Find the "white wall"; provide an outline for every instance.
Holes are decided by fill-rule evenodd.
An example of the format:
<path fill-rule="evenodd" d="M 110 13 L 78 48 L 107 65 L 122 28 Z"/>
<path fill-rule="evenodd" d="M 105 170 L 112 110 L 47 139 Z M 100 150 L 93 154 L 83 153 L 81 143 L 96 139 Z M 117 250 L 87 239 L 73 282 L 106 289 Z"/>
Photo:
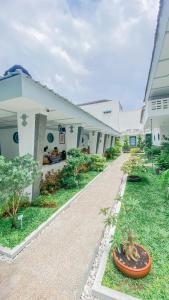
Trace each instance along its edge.
<path fill-rule="evenodd" d="M 141 113 L 142 109 L 136 109 L 138 110 L 126 111 L 121 111 L 119 115 L 120 127 L 120 132 L 128 134 L 129 134 L 131 131 L 133 135 L 138 134 L 143 132 L 143 124 L 140 123 Z"/>
<path fill-rule="evenodd" d="M 59 131 L 57 130 L 53 130 L 47 129 L 46 134 L 46 138 L 44 147 L 47 146 L 48 146 L 48 149 L 49 151 L 53 150 L 54 147 L 57 147 L 59 151 L 65 150 L 66 148 L 66 136 L 65 139 L 65 144 L 60 144 L 59 141 Z M 48 133 L 52 133 L 54 136 L 54 141 L 51 143 L 48 142 L 47 137 Z"/>
<path fill-rule="evenodd" d="M 0 129 L 0 140 L 1 154 L 9 159 L 10 159 L 18 155 L 19 155 L 19 144 L 15 143 L 13 140 L 13 134 L 19 130 L 17 128 L 11 129 Z M 46 132 L 46 141 L 44 147 L 47 146 L 49 147 L 49 152 L 51 149 L 52 151 L 54 147 L 58 147 L 58 150 L 61 151 L 66 149 L 66 144 L 59 144 L 59 132 L 54 130 L 49 130 L 49 128 Z M 53 143 L 49 143 L 47 140 L 47 134 L 49 133 L 53 133 L 54 137 L 54 141 Z M 31 141 L 28 137 L 28 141 L 31 142 Z"/>
<path fill-rule="evenodd" d="M 13 141 L 13 135 L 17 130 L 17 128 L 12 128 L 10 129 L 0 129 L 0 140 L 1 154 L 9 159 L 10 159 L 18 155 L 19 153 L 19 145 Z"/>
<path fill-rule="evenodd" d="M 109 100 L 111 101 L 106 101 L 94 103 L 90 103 L 86 105 L 87 104 L 79 106 L 84 110 L 88 112 L 106 124 L 113 128 L 117 130 L 119 130 L 119 111 L 121 110 L 121 106 L 119 102 L 120 101 Z M 109 113 L 105 113 L 106 111 L 110 111 Z"/>

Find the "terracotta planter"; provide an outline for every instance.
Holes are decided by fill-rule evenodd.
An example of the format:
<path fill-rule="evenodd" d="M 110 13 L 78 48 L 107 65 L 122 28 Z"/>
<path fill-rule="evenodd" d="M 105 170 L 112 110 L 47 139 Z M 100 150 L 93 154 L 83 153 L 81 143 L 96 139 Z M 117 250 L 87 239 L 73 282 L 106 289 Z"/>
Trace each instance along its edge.
<path fill-rule="evenodd" d="M 132 182 L 140 182 L 141 181 L 141 177 L 132 175 L 131 175 L 127 177 L 127 181 Z"/>
<path fill-rule="evenodd" d="M 116 249 L 114 249 L 113 253 L 112 253 L 115 265 L 116 265 L 119 270 L 120 271 L 125 275 L 128 277 L 138 279 L 138 278 L 142 278 L 146 276 L 150 272 L 151 266 L 151 258 L 147 252 L 144 248 L 143 246 L 139 245 L 138 246 L 147 253 L 148 257 L 148 261 L 146 265 L 142 268 L 138 269 L 130 267 L 125 264 L 121 261 L 119 259 L 116 252 Z"/>

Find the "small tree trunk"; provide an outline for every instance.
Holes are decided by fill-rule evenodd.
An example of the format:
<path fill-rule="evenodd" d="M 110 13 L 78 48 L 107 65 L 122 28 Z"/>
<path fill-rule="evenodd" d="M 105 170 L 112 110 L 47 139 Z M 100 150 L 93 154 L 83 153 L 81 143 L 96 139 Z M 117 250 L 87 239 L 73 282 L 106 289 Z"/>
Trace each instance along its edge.
<path fill-rule="evenodd" d="M 16 219 L 16 215 L 13 215 L 12 218 L 12 223 L 11 228 L 17 229 Z"/>

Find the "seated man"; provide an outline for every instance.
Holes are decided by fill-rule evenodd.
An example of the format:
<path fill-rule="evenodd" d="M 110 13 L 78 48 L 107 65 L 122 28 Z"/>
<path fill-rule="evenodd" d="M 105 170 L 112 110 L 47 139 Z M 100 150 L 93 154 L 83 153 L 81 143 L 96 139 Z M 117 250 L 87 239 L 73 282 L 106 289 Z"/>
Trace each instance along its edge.
<path fill-rule="evenodd" d="M 53 156 L 58 156 L 59 152 L 57 147 L 54 147 L 54 148 L 51 154 Z"/>

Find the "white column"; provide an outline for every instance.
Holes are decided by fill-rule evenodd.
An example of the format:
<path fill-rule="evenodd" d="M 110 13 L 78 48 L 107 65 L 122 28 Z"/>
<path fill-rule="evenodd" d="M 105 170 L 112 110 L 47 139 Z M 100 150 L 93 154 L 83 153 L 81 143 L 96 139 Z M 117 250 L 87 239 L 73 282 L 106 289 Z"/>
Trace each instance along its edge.
<path fill-rule="evenodd" d="M 67 151 L 73 148 L 77 148 L 77 140 L 78 130 L 78 126 L 76 125 L 72 125 L 74 124 L 66 126 L 66 151 Z"/>
<path fill-rule="evenodd" d="M 96 154 L 97 139 L 97 132 L 93 131 L 91 132 L 89 132 L 89 140 L 90 154 Z"/>
<path fill-rule="evenodd" d="M 111 147 L 111 136 L 109 135 L 107 135 L 105 147 L 105 149 L 107 149 Z"/>
<path fill-rule="evenodd" d="M 21 112 L 17 114 L 18 131 L 19 141 L 19 156 L 23 156 L 27 154 L 31 154 L 34 158 L 38 160 L 40 164 L 42 164 L 43 156 L 43 151 L 44 143 L 46 128 L 46 121 L 47 117 L 46 116 L 41 114 L 37 114 L 34 112 Z M 31 185 L 24 191 L 29 194 L 30 199 L 32 199 L 32 185 Z M 40 181 L 41 180 L 37 179 L 36 184 L 36 194 L 38 194 Z"/>
<path fill-rule="evenodd" d="M 103 150 L 104 146 L 104 135 L 102 132 L 101 135 L 99 139 L 98 144 L 97 154 L 103 154 L 104 148 Z"/>

